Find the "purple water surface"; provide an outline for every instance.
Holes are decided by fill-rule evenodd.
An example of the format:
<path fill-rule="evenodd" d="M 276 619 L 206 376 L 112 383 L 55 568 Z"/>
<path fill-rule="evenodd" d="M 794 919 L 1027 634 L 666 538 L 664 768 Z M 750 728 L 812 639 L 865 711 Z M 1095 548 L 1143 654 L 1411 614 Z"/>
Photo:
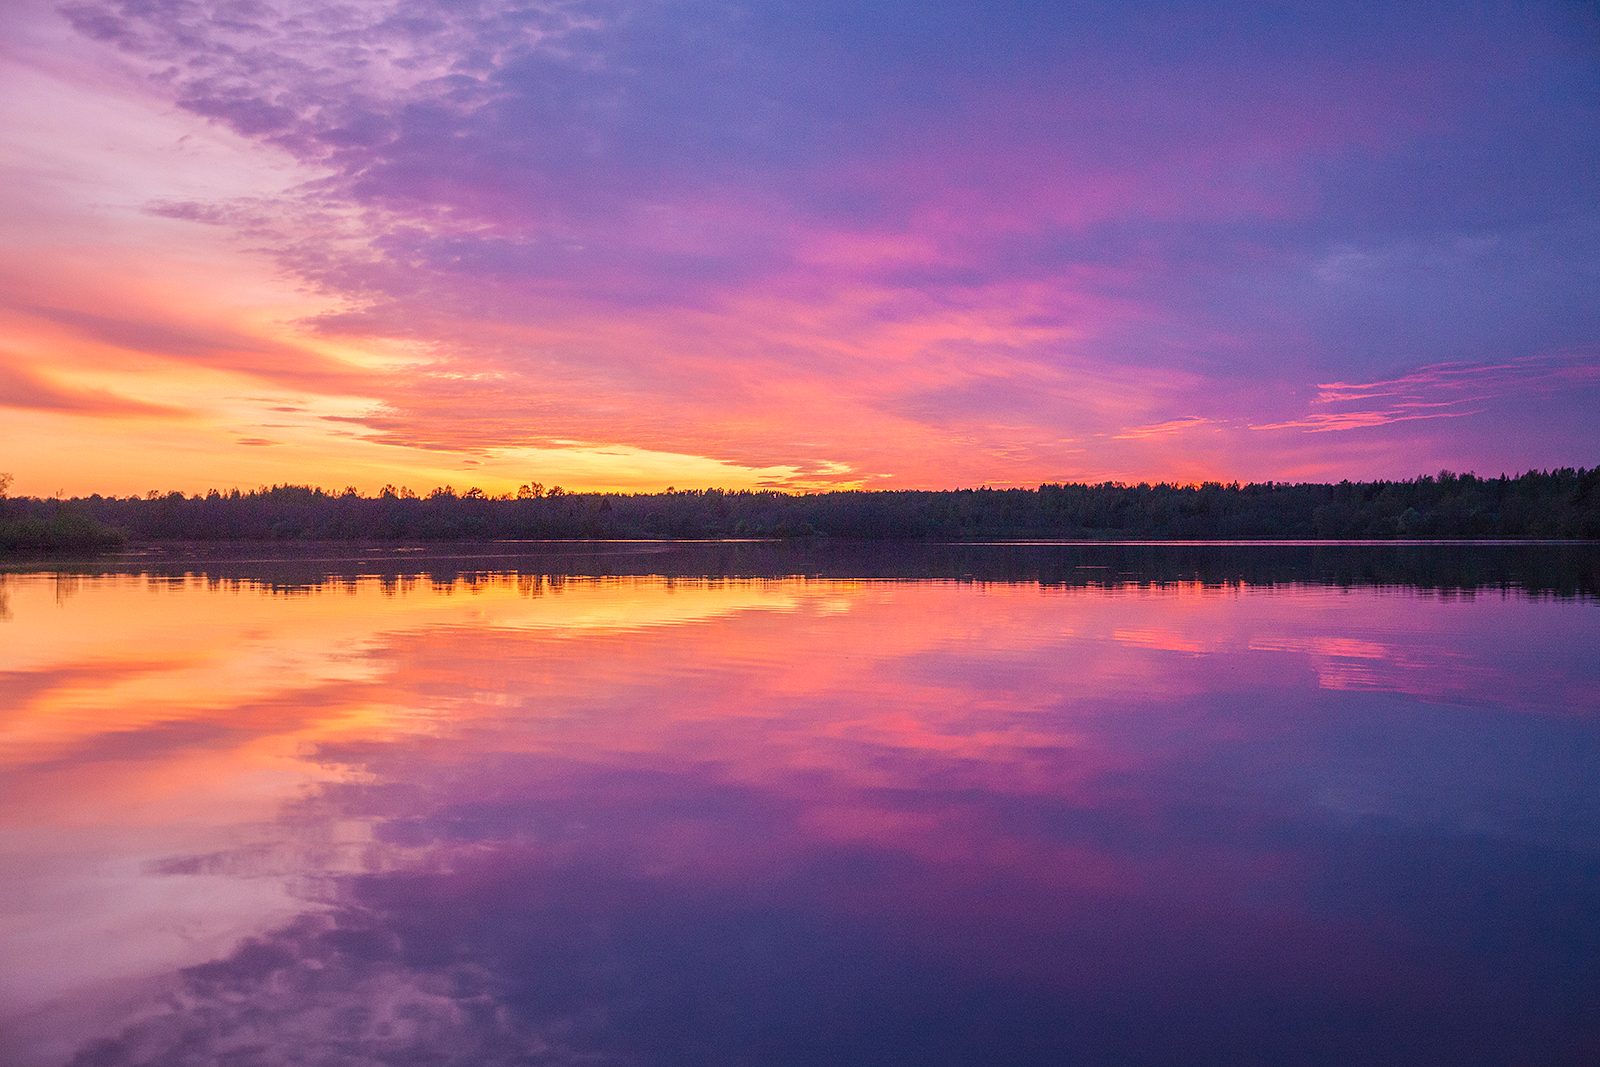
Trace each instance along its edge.
<path fill-rule="evenodd" d="M 20 1067 L 48 1064 L 1578 1064 L 1600 1062 L 1600 603 L 1501 588 L 1441 591 L 1390 584 L 1012 581 L 549 574 L 499 563 L 479 571 L 285 582 L 204 573 L 11 574 L 0 585 L 0 876 L 0 1044 Z"/>

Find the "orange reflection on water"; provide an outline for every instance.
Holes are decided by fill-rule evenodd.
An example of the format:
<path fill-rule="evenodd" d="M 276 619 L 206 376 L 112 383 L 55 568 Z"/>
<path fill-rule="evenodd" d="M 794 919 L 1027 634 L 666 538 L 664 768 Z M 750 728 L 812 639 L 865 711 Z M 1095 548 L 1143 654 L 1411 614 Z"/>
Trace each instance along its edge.
<path fill-rule="evenodd" d="M 217 792 L 263 776 L 255 801 L 276 802 L 289 781 L 326 778 L 328 769 L 305 758 L 316 744 L 458 732 L 471 722 L 493 723 L 498 742 L 608 760 L 629 753 L 725 762 L 730 773 L 759 777 L 781 768 L 817 767 L 881 782 L 884 771 L 859 757 L 863 744 L 917 751 L 952 761 L 998 763 L 1025 782 L 1032 753 L 1081 746 L 1103 715 L 1221 692 L 1291 687 L 1360 688 L 1472 703 L 1485 688 L 1513 701 L 1535 681 L 1580 705 L 1593 697 L 1584 678 L 1561 680 L 1539 666 L 1562 647 L 1541 644 L 1538 605 L 1309 590 L 1253 596 L 1191 585 L 1132 591 L 925 583 L 628 579 L 548 581 L 517 575 L 397 589 L 372 579 L 285 594 L 256 585 L 109 576 L 67 586 L 38 575 L 8 581 L 12 612 L 0 661 L 8 698 L 0 722 L 0 764 L 16 769 L 100 765 L 121 818 L 140 796 L 180 795 L 201 810 L 216 810 Z M 60 800 L 105 817 L 105 796 L 79 782 Z M 1528 618 L 1510 649 L 1501 622 L 1508 611 Z M 1501 653 L 1493 662 L 1473 652 L 1491 641 Z"/>
<path fill-rule="evenodd" d="M 950 910 L 1029 909 L 1064 888 L 1101 897 L 1182 895 L 1232 910 L 1242 884 L 1295 896 L 1310 870 L 1279 849 L 1173 836 L 1175 767 L 1274 795 L 1295 788 L 1338 810 L 1406 813 L 1415 799 L 1393 788 L 1393 768 L 1425 762 L 1428 739 L 1406 738 L 1358 766 L 1322 755 L 1316 717 L 1361 694 L 1561 716 L 1600 714 L 1594 667 L 1582 669 L 1600 631 L 1592 605 L 1304 588 L 1052 588 L 939 581 L 557 579 L 504 573 L 445 583 L 354 579 L 301 590 L 190 579 L 9 577 L 0 656 L 0 826 L 13 893 L 0 935 L 6 996 L 29 1011 L 95 984 L 209 958 L 243 934 L 315 905 L 317 880 L 469 855 L 483 833 L 553 862 L 598 857 L 653 878 L 756 885 L 820 847 L 885 849 L 941 871 L 939 892 L 880 884 L 858 903 L 953 921 Z M 1165 842 L 1144 852 L 1049 829 L 1057 815 L 1019 817 L 1017 808 L 1115 814 L 1118 837 Z M 1429 790 L 1447 819 L 1482 802 Z M 557 829 L 528 829 L 543 811 L 568 811 Z M 90 948 L 108 937 L 119 947 L 109 957 Z"/>

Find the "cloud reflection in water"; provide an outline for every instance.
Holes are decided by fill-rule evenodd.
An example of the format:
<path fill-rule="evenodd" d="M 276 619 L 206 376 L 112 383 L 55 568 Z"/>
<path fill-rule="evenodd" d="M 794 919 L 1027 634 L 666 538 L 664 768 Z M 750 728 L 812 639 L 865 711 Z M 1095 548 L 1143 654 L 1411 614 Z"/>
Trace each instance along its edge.
<path fill-rule="evenodd" d="M 140 824 L 151 855 L 125 888 L 272 884 L 298 914 L 256 913 L 261 895 L 240 898 L 206 954 L 151 951 L 143 966 L 169 992 L 77 1041 L 74 1064 L 301 1063 L 894 1063 L 1581 1062 L 1600 1039 L 1592 1009 L 1600 990 L 1600 672 L 1591 659 L 1600 620 L 1590 602 L 1277 588 L 1069 589 L 943 582 L 568 580 L 556 588 L 508 577 L 388 595 L 367 580 L 290 598 L 183 583 L 155 594 L 133 581 L 93 581 L 49 615 L 39 581 L 12 583 L 15 620 L 39 627 L 0 664 L 25 702 L 7 721 L 9 795 L 32 797 L 6 827 Z M 117 648 L 119 610 L 171 634 L 151 679 L 128 676 Z M 90 959 L 59 963 L 62 999 L 102 977 Z M 56 654 L 107 665 L 101 678 L 69 672 Z M 1329 665 L 1370 665 L 1356 686 Z M 93 911 L 52 921 L 93 926 Z"/>

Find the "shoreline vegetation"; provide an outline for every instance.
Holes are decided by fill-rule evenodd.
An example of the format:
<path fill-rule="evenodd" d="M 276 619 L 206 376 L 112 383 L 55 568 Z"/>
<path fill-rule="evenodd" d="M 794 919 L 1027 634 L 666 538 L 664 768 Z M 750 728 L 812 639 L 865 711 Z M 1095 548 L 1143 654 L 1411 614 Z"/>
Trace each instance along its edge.
<path fill-rule="evenodd" d="M 793 494 L 772 490 L 671 489 L 651 494 L 567 492 L 532 482 L 503 497 L 443 485 L 423 495 L 388 485 L 374 497 L 295 484 L 192 495 L 153 492 L 143 497 L 6 498 L 0 481 L 0 552 L 8 555 L 105 552 L 133 541 L 420 541 L 608 539 L 820 538 L 915 541 L 1080 539 L 1085 540 L 1600 539 L 1600 467 L 1531 471 L 1516 477 L 1485 478 L 1448 472 L 1399 481 L 1320 483 L 1086 484 L 1045 483 L 1034 489 L 862 490 Z"/>

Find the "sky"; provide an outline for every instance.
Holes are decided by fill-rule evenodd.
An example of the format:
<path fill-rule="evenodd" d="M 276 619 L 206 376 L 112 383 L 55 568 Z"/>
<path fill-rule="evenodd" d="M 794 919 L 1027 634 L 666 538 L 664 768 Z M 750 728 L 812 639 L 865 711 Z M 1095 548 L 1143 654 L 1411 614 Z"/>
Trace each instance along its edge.
<path fill-rule="evenodd" d="M 0 52 L 0 460 L 21 495 L 189 492 L 282 483 L 510 491 L 529 480 L 586 490 L 936 488 L 1069 481 L 1327 480 L 1411 477 L 1444 469 L 1494 474 L 1600 463 L 1600 12 L 1594 3 L 1161 3 L 770 0 L 10 0 Z"/>

